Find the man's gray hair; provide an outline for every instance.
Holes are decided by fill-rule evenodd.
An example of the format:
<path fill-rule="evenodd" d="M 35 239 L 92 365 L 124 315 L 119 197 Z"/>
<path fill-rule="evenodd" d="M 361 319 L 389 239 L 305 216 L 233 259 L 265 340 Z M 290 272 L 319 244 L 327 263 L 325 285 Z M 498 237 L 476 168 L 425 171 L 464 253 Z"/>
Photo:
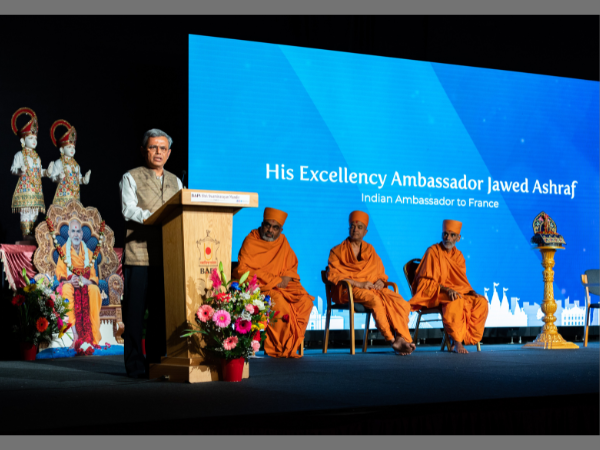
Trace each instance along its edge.
<path fill-rule="evenodd" d="M 149 138 L 152 137 L 165 137 L 168 139 L 169 145 L 169 149 L 171 148 L 172 144 L 172 138 L 167 134 L 163 131 L 159 129 L 152 129 L 145 132 L 145 133 L 143 137 L 142 147 L 146 147 Z"/>

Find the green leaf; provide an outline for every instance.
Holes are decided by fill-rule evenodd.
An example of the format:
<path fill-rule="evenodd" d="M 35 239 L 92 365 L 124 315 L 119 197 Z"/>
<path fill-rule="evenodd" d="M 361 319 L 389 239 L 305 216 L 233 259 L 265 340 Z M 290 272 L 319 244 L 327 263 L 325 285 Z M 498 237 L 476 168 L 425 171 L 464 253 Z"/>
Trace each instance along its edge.
<path fill-rule="evenodd" d="M 241 285 L 248 277 L 250 272 L 248 270 L 247 272 L 243 274 L 238 283 Z"/>
<path fill-rule="evenodd" d="M 219 268 L 219 272 L 223 272 L 223 265 L 221 260 L 219 263 L 218 270 Z"/>
<path fill-rule="evenodd" d="M 203 330 L 197 331 L 199 330 L 183 330 L 184 332 L 188 332 L 187 333 L 179 337 L 182 337 L 180 338 L 187 337 L 188 337 L 194 334 L 201 333 L 202 331 Z"/>

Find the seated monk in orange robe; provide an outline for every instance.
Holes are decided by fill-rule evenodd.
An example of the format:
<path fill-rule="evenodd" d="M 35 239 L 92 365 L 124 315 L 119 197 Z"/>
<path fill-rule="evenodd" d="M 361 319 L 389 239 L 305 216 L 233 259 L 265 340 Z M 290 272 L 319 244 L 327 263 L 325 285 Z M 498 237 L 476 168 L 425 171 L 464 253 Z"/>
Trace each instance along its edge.
<path fill-rule="evenodd" d="M 410 310 L 409 304 L 398 294 L 384 286 L 388 278 L 381 260 L 373 246 L 362 240 L 366 234 L 369 220 L 368 214 L 360 211 L 355 211 L 350 214 L 349 220 L 350 224 L 349 237 L 331 250 L 328 265 L 328 280 L 337 285 L 342 280 L 350 281 L 352 288 L 354 302 L 362 304 L 373 311 L 373 317 L 378 329 L 389 343 L 397 354 L 408 355 L 415 349 L 408 327 L 408 321 Z M 333 301 L 339 304 L 348 303 L 348 293 L 345 288 L 342 293 L 342 298 L 339 298 L 339 290 L 335 288 Z M 395 331 L 398 337 L 393 337 Z"/>
<path fill-rule="evenodd" d="M 280 312 L 276 315 L 277 322 L 271 322 L 267 327 L 264 348 L 266 354 L 273 357 L 299 358 L 297 351 L 303 340 L 313 305 L 314 298 L 307 293 L 300 283 L 300 278 L 297 273 L 298 261 L 286 238 L 282 233 L 287 213 L 273 208 L 265 208 L 262 225 L 256 230 L 252 230 L 243 243 L 238 256 L 239 265 L 232 273 L 232 279 L 239 279 L 245 272 L 250 271 L 250 277 L 256 275 L 260 285 L 261 293 L 271 296 L 271 301 L 274 305 L 273 309 Z"/>
<path fill-rule="evenodd" d="M 62 249 L 68 264 L 69 254 L 71 271 L 60 257 L 55 271 L 58 281 L 63 283 L 62 290 L 62 297 L 69 299 L 69 306 L 71 310 L 67 314 L 69 322 L 72 326 L 73 334 L 73 342 L 70 348 L 74 348 L 75 342 L 79 339 L 93 345 L 99 344 L 101 339 L 100 328 L 100 311 L 102 304 L 101 294 L 98 285 L 98 279 L 93 262 L 93 254 L 82 241 L 83 235 L 80 222 L 76 219 L 72 219 L 69 224 L 68 239 Z"/>
<path fill-rule="evenodd" d="M 462 344 L 472 345 L 478 343 L 482 337 L 488 313 L 488 303 L 486 298 L 476 293 L 469 283 L 466 274 L 465 260 L 461 251 L 456 248 L 456 243 L 460 241 L 461 222 L 452 220 L 443 220 L 442 242 L 428 248 L 417 269 L 412 286 L 414 295 L 410 302 L 412 311 L 417 311 L 424 307 L 429 308 L 436 307 L 441 304 L 444 328 L 454 343 L 450 349 L 456 353 L 469 353 Z"/>

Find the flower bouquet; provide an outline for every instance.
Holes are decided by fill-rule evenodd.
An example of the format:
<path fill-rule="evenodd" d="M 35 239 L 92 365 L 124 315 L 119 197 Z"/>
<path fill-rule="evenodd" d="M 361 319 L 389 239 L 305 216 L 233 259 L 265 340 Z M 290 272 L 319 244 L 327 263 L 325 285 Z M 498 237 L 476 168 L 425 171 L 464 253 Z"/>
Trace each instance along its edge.
<path fill-rule="evenodd" d="M 22 273 L 26 286 L 17 290 L 11 302 L 18 310 L 19 324 L 14 326 L 14 331 L 20 334 L 22 350 L 29 355 L 24 358 L 30 360 L 35 359 L 35 352 L 39 342 L 51 342 L 54 334 L 58 334 L 60 339 L 71 326 L 65 316 L 69 310 L 68 305 L 69 301 L 52 290 L 50 281 L 46 277 L 42 277 L 36 282 L 27 278 L 26 269 L 22 269 Z"/>
<path fill-rule="evenodd" d="M 240 369 L 239 376 L 239 382 L 244 361 L 259 349 L 266 336 L 265 330 L 270 321 L 276 321 L 272 303 L 269 296 L 264 296 L 260 291 L 256 275 L 248 282 L 249 272 L 244 273 L 238 282 L 232 280 L 226 281 L 221 262 L 217 272 L 214 268 L 210 276 L 212 283 L 212 295 L 198 309 L 196 316 L 196 322 L 200 326 L 199 330 L 186 330 L 182 337 L 187 337 L 197 333 L 205 334 L 207 345 L 206 349 L 227 362 L 236 362 Z"/>

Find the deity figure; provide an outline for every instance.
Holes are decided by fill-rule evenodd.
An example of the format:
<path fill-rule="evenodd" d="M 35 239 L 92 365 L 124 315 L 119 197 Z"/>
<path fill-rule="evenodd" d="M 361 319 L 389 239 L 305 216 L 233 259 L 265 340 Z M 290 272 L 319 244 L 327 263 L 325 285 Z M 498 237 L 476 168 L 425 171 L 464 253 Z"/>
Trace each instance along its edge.
<path fill-rule="evenodd" d="M 76 139 L 77 137 L 75 127 L 71 126 L 66 120 L 56 120 L 52 126 L 50 132 L 53 143 L 57 146 L 55 135 L 56 128 L 62 125 L 67 128 L 67 132 L 60 138 L 58 142 L 61 154 L 61 158 L 57 160 L 53 163 L 53 169 L 50 175 L 53 182 L 58 183 L 57 189 L 52 203 L 60 206 L 64 206 L 71 200 L 80 200 L 80 184 L 89 184 L 91 172 L 90 169 L 83 177 L 79 165 L 74 159 Z"/>
<path fill-rule="evenodd" d="M 36 242 L 33 234 L 34 224 L 40 212 L 45 213 L 45 208 L 41 180 L 43 176 L 49 177 L 53 167 L 52 162 L 46 171 L 42 167 L 41 160 L 35 149 L 37 145 L 38 121 L 35 111 L 24 107 L 19 109 L 12 115 L 11 126 L 13 131 L 20 139 L 22 150 L 15 154 L 11 168 L 11 173 L 20 176 L 12 199 L 12 213 L 20 213 L 20 221 L 21 229 L 24 239 Z M 19 131 L 16 124 L 18 117 L 23 114 L 30 116 L 31 120 Z"/>

